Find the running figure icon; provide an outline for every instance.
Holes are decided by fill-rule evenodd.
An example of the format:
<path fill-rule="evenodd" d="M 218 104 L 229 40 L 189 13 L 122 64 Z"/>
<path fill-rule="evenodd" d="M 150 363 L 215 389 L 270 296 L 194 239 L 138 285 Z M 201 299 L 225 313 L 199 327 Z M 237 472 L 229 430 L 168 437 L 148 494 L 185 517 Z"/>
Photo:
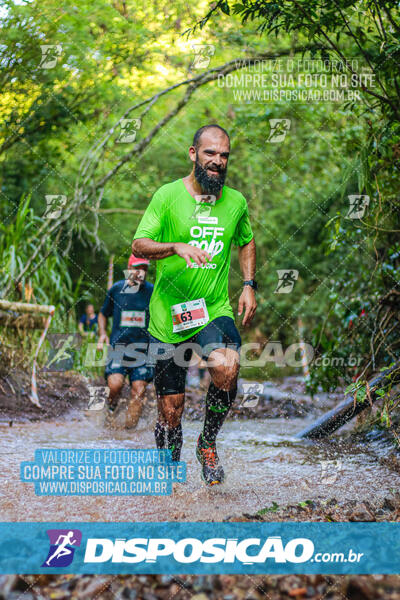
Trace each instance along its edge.
<path fill-rule="evenodd" d="M 56 558 L 60 558 L 67 555 L 73 554 L 73 550 L 72 550 L 66 546 L 70 545 L 79 544 L 78 539 L 73 539 L 74 533 L 72 529 L 66 534 L 60 534 L 54 544 L 57 545 L 55 552 L 47 559 L 45 564 L 50 567 L 50 563 Z"/>
<path fill-rule="evenodd" d="M 80 547 L 82 540 L 82 533 L 80 529 L 48 529 L 46 532 L 50 541 L 50 545 L 45 562 L 40 566 L 47 568 L 61 568 L 68 567 L 73 561 L 75 552 L 78 547 Z"/>

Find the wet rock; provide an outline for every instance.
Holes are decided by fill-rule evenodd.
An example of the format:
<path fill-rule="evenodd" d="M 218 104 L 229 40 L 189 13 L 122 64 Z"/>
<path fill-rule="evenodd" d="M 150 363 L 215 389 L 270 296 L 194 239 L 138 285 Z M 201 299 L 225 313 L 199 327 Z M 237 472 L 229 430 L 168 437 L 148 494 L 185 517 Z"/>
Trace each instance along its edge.
<path fill-rule="evenodd" d="M 394 511 L 396 507 L 393 501 L 394 500 L 388 499 L 390 498 L 385 498 L 383 503 L 381 507 L 383 511 Z"/>
<path fill-rule="evenodd" d="M 181 587 L 177 583 L 173 583 L 170 588 L 170 597 L 173 598 L 177 595 L 176 594 L 180 591 Z"/>
<path fill-rule="evenodd" d="M 29 592 L 25 592 L 22 596 L 20 592 L 16 591 L 12 591 L 14 592 L 10 592 L 7 596 L 4 596 L 4 600 L 21 600 L 22 597 L 26 600 L 34 600 L 34 595 Z M 1 595 L 0 598 L 2 597 Z"/>
<path fill-rule="evenodd" d="M 15 591 L 19 597 L 22 595 L 21 592 L 26 592 L 31 586 L 28 578 L 29 576 L 24 577 L 17 575 L 4 575 L 0 577 L 0 598 L 8 599 L 11 593 Z M 32 581 L 32 586 L 34 583 Z"/>
<path fill-rule="evenodd" d="M 174 581 L 174 577 L 169 575 L 161 575 L 159 581 L 160 584 L 164 586 L 168 586 L 169 585 Z"/>
<path fill-rule="evenodd" d="M 37 576 L 24 576 L 23 580 L 29 589 L 24 594 L 17 590 L 10 590 L 6 600 L 27 600 L 68 599 L 93 598 L 101 600 L 145 600 L 150 596 L 159 600 L 267 600 L 281 600 L 292 598 L 299 600 L 373 600 L 377 599 L 400 600 L 400 575 L 269 575 L 249 577 L 245 575 L 165 576 L 166 587 L 160 587 L 163 576 L 148 575 L 142 576 L 129 575 L 109 577 L 98 575 L 60 575 L 44 576 L 41 582 Z M 199 585 L 212 586 L 212 591 L 202 590 L 192 595 L 192 591 L 196 583 Z M 19 576 L 2 576 L 0 580 L 0 586 L 4 584 Z M 92 595 L 90 590 L 100 583 L 102 584 L 100 591 Z M 4 600 L 4 595 L 0 592 L 0 599 Z M 64 588 L 67 582 L 70 590 Z"/>
<path fill-rule="evenodd" d="M 137 590 L 133 588 L 124 587 L 121 591 L 119 596 L 117 597 L 123 600 L 136 600 L 137 596 Z"/>
<path fill-rule="evenodd" d="M 1 575 L 0 580 L 0 592 L 1 596 L 0 597 L 3 598 L 13 590 L 15 590 L 16 585 L 18 580 L 18 575 Z"/>
<path fill-rule="evenodd" d="M 198 576 L 195 581 L 193 581 L 192 585 L 193 591 L 198 592 L 203 591 L 203 592 L 207 591 L 211 592 L 213 589 L 213 582 L 211 576 Z"/>
<path fill-rule="evenodd" d="M 233 575 L 227 575 L 223 574 L 218 577 L 218 578 L 221 589 L 227 588 L 227 591 L 230 590 L 235 583 L 235 576 Z"/>
<path fill-rule="evenodd" d="M 146 592 L 142 594 L 143 600 L 158 600 L 158 597 L 154 594 L 150 592 Z"/>
<path fill-rule="evenodd" d="M 333 499 L 329 499 L 326 503 L 326 506 L 335 506 L 337 505 L 337 501 L 336 498 L 331 498 Z"/>
<path fill-rule="evenodd" d="M 263 521 L 263 516 L 258 514 L 252 515 L 248 513 L 243 513 L 243 517 L 244 517 L 247 519 L 252 520 Z"/>
<path fill-rule="evenodd" d="M 346 597 L 350 600 L 374 600 L 379 597 L 376 587 L 374 585 L 373 581 L 364 577 L 354 577 L 349 581 L 346 592 Z"/>
<path fill-rule="evenodd" d="M 33 577 L 32 585 L 38 584 L 41 585 L 49 585 L 55 578 L 55 576 L 50 574 L 39 574 L 35 576 L 31 576 Z M 26 577 L 24 583 L 26 584 Z"/>
<path fill-rule="evenodd" d="M 112 581 L 112 577 L 106 577 L 98 576 L 90 579 L 83 586 L 78 592 L 77 598 L 80 600 L 85 600 L 99 596 L 109 587 Z"/>
<path fill-rule="evenodd" d="M 354 509 L 351 513 L 349 517 L 349 521 L 355 522 L 359 521 L 360 522 L 372 522 L 377 520 L 371 510 L 367 507 L 366 503 L 359 503 Z"/>
<path fill-rule="evenodd" d="M 16 589 L 18 584 L 19 576 L 17 575 L 2 575 L 0 578 L 0 590 L 1 598 L 5 598 L 11 591 Z"/>

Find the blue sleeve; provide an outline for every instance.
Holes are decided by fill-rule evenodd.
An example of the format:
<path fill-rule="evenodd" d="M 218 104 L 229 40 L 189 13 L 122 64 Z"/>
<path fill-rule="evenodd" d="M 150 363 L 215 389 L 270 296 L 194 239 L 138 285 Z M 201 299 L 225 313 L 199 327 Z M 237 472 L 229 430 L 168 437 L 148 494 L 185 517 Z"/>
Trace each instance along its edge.
<path fill-rule="evenodd" d="M 86 320 L 86 315 L 82 315 L 80 319 L 79 318 L 79 323 L 85 324 Z"/>
<path fill-rule="evenodd" d="M 112 287 L 111 289 L 107 291 L 106 297 L 102 307 L 99 311 L 106 317 L 111 317 L 113 314 L 114 303 L 112 293 Z"/>

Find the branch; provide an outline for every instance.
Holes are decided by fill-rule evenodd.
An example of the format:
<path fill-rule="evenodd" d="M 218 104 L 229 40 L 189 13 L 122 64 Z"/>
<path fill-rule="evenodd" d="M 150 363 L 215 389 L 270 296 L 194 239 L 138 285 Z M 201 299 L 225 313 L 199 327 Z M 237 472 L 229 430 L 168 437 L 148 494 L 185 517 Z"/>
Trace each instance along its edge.
<path fill-rule="evenodd" d="M 399 25 L 394 21 L 389 9 L 387 7 L 385 3 L 383 6 L 383 8 L 389 21 L 393 27 L 396 33 L 400 31 L 400 25 Z"/>
<path fill-rule="evenodd" d="M 218 67 L 216 67 L 196 76 L 173 85 L 152 96 L 152 97 L 140 102 L 129 108 L 113 127 L 109 130 L 102 142 L 89 151 L 89 156 L 103 147 L 111 136 L 122 119 L 123 119 L 134 110 L 146 104 L 152 105 L 160 98 L 167 93 L 186 84 L 188 88 L 184 96 L 170 112 L 162 119 L 157 124 L 149 134 L 128 153 L 100 180 L 94 184 L 93 190 L 103 187 L 107 181 L 117 173 L 119 169 L 135 155 L 140 156 L 144 150 L 163 126 L 175 116 L 187 103 L 194 92 L 200 87 L 212 81 L 217 80 L 219 76 L 228 74 L 264 60 L 271 60 L 280 57 L 317 49 L 323 47 L 310 44 L 309 45 L 286 49 L 276 52 L 269 52 L 253 57 L 234 59 Z M 87 171 L 89 165 L 86 160 L 86 165 L 83 171 Z M 147 108 L 143 114 L 147 112 Z"/>
<path fill-rule="evenodd" d="M 368 224 L 360 218 L 359 221 L 364 225 L 367 227 L 374 229 L 378 231 L 387 232 L 399 232 L 400 234 L 400 230 L 392 229 L 387 229 L 381 228 L 377 226 Z"/>
<path fill-rule="evenodd" d="M 380 12 L 379 7 L 376 1 L 374 0 L 373 0 L 377 13 L 380 26 L 384 38 L 387 42 L 387 36 L 386 31 L 384 27 Z"/>
<path fill-rule="evenodd" d="M 350 27 L 349 23 L 346 18 L 336 0 L 334 0 L 337 7 L 344 23 L 350 35 L 353 39 L 367 62 L 372 71 L 375 72 L 374 68 L 369 59 L 368 56 L 359 42 L 357 37 L 354 33 Z M 376 75 L 377 81 L 389 102 L 388 94 L 380 80 L 377 74 Z"/>
<path fill-rule="evenodd" d="M 294 0 L 294 3 L 297 7 L 310 22 L 317 27 L 317 31 L 326 39 L 328 43 L 335 51 L 338 55 L 342 59 L 344 64 L 349 71 L 358 77 L 358 74 L 348 64 L 348 62 L 340 50 L 334 42 L 330 38 L 325 32 L 319 24 L 310 17 L 308 13 L 304 11 L 302 6 L 300 5 Z M 379 99 L 383 102 L 389 105 L 392 109 L 398 120 L 400 121 L 400 114 L 389 98 L 381 95 L 371 90 L 364 85 L 361 85 L 362 90 L 367 93 Z"/>

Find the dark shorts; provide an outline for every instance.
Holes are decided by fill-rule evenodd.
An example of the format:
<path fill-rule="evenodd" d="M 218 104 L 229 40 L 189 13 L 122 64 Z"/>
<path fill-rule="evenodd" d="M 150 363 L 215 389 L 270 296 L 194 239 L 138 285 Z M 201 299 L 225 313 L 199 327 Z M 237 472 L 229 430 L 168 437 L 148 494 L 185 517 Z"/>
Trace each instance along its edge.
<path fill-rule="evenodd" d="M 217 348 L 226 347 L 240 351 L 241 343 L 241 338 L 233 319 L 231 317 L 221 316 L 208 323 L 204 328 L 190 338 L 180 342 L 169 345 L 174 354 L 166 358 L 159 358 L 153 353 L 152 359 L 155 366 L 154 377 L 154 382 L 157 395 L 177 394 L 184 393 L 187 371 L 189 365 L 184 366 L 177 364 L 175 359 L 178 353 L 182 361 L 188 363 L 192 357 L 193 349 L 189 348 L 182 348 L 186 344 L 198 344 L 194 351 L 204 359 L 207 360 L 212 351 Z M 150 342 L 153 343 L 164 344 L 160 340 L 149 334 Z"/>
<path fill-rule="evenodd" d="M 132 344 L 112 344 L 105 371 L 104 376 L 107 382 L 108 376 L 117 373 L 129 378 L 130 384 L 134 381 L 140 380 L 148 382 L 152 381 L 154 377 L 154 364 L 149 364 L 148 355 L 148 342 L 132 342 Z M 129 349 L 132 345 L 133 354 Z"/>
<path fill-rule="evenodd" d="M 131 383 L 134 381 L 140 380 L 148 382 L 152 381 L 154 377 L 154 367 L 150 367 L 147 365 L 137 367 L 125 367 L 121 366 L 115 367 L 107 366 L 105 370 L 104 376 L 107 382 L 108 376 L 112 374 L 118 373 L 124 376 L 129 376 L 129 382 Z"/>

